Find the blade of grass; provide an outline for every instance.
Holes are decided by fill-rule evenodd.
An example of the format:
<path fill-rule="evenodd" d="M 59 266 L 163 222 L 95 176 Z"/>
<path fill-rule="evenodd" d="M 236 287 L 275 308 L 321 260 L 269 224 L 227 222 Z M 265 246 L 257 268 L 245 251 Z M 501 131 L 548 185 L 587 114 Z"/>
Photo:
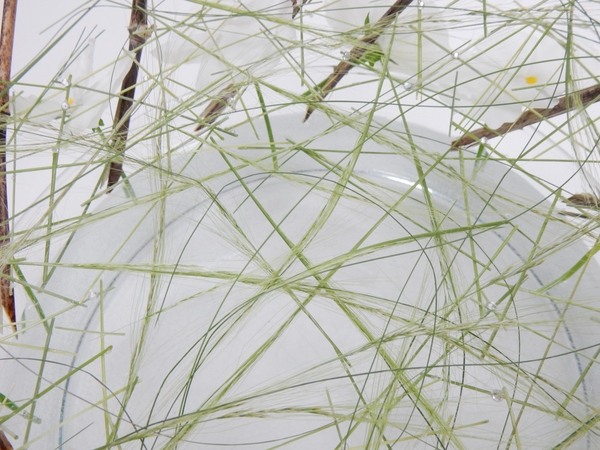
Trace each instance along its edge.
<path fill-rule="evenodd" d="M 43 352 L 40 361 L 40 365 L 34 390 L 33 397 L 36 398 L 39 396 L 45 367 L 47 361 L 48 351 L 50 348 L 50 343 L 52 334 L 51 332 L 47 334 Z M 23 441 L 24 445 L 26 445 L 28 441 L 30 432 L 31 430 L 32 420 L 28 420 L 24 434 Z M 29 417 L 35 417 L 35 410 L 37 402 L 33 401 L 30 406 L 30 409 L 28 413 Z M 54 323 L 54 319 L 52 319 L 49 325 L 52 330 Z"/>
<path fill-rule="evenodd" d="M 268 136 L 272 154 L 273 162 L 273 170 L 278 172 L 278 164 L 275 145 L 273 132 L 269 118 L 268 113 L 260 87 L 259 83 L 255 83 L 255 87 L 260 104 L 263 115 Z"/>
<path fill-rule="evenodd" d="M 561 276 L 550 283 L 539 289 L 547 292 L 559 284 L 564 282 L 573 276 L 579 269 L 585 265 L 589 264 L 593 256 L 600 251 L 600 241 L 597 241 L 596 243 L 583 257 Z"/>
<path fill-rule="evenodd" d="M 47 333 L 51 332 L 50 326 L 47 321 L 45 315 L 41 306 L 35 294 L 31 288 L 18 264 L 13 265 L 13 269 L 18 278 L 21 282 L 24 289 L 26 293 L 30 299 L 40 318 Z"/>
<path fill-rule="evenodd" d="M 91 364 L 96 360 L 112 350 L 113 346 L 109 346 L 102 352 L 93 356 L 78 366 L 74 368 L 41 391 L 34 397 L 28 400 L 10 414 L 4 416 L 0 416 L 0 424 L 4 423 L 8 420 L 28 407 L 42 397 L 50 392 L 65 381 L 84 368 Z"/>

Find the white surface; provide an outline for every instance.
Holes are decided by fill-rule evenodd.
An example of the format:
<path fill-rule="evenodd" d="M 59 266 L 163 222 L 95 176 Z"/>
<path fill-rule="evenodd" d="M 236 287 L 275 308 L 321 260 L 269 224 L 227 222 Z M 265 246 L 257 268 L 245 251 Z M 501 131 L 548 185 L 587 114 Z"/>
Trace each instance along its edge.
<path fill-rule="evenodd" d="M 441 229 L 455 229 L 474 221 L 484 224 L 510 219 L 510 224 L 484 227 L 473 237 L 481 273 L 479 295 L 475 289 L 469 237 L 461 230 L 438 238 L 412 239 L 434 227 L 422 188 L 413 184 L 417 177 L 403 133 L 389 129 L 376 137 L 397 143 L 390 148 L 367 140 L 351 176 L 351 183 L 320 228 L 313 225 L 335 198 L 331 195 L 340 174 L 326 171 L 304 153 L 311 148 L 345 167 L 359 139 L 359 133 L 345 127 L 310 142 L 326 130 L 317 122 L 285 128 L 295 120 L 295 115 L 272 118 L 276 142 L 305 142 L 303 153 L 282 145 L 280 175 L 271 176 L 259 166 L 271 166 L 270 150 L 252 150 L 267 137 L 263 121 L 254 121 L 258 141 L 249 125 L 236 129 L 238 137 L 221 142 L 250 190 L 286 237 L 276 232 L 216 151 L 206 148 L 196 154 L 181 155 L 173 164 L 184 169 L 174 180 L 162 214 L 161 202 L 133 201 L 117 190 L 100 207 L 111 214 L 79 229 L 46 290 L 86 304 L 57 315 L 51 346 L 54 351 L 43 374 L 48 383 L 97 355 L 103 345 L 113 350 L 71 378 L 67 384 L 37 402 L 35 435 L 49 432 L 38 445 L 46 449 L 68 441 L 67 448 L 98 447 L 105 440 L 101 399 L 138 379 L 120 428 L 120 437 L 150 423 L 151 428 L 182 413 L 197 414 L 197 423 L 183 437 L 182 449 L 211 446 L 266 448 L 324 425 L 323 430 L 289 442 L 284 448 L 334 447 L 341 441 L 328 414 L 340 414 L 342 436 L 356 423 L 364 422 L 347 437 L 348 446 L 362 446 L 368 438 L 371 414 L 384 414 L 387 441 L 408 438 L 407 433 L 426 433 L 419 441 L 405 443 L 418 449 L 424 440 L 434 446 L 437 439 L 426 432 L 429 427 L 438 430 L 449 415 L 454 418 L 454 446 L 493 448 L 507 439 L 508 403 L 492 400 L 493 391 L 503 391 L 516 401 L 525 401 L 520 431 L 521 444 L 529 448 L 544 448 L 567 437 L 574 429 L 570 414 L 583 420 L 600 394 L 592 382 L 598 369 L 593 367 L 576 387 L 591 349 L 571 352 L 595 344 L 595 324 L 584 321 L 599 286 L 589 270 L 577 285 L 572 279 L 548 291 L 542 290 L 576 262 L 584 249 L 578 242 L 553 255 L 535 256 L 573 232 L 571 226 L 551 221 L 533 255 L 531 242 L 537 239 L 546 205 L 533 206 L 522 194 L 528 186 L 504 166 L 489 161 L 478 172 L 468 163 L 464 186 L 450 173 L 460 165 L 441 162 L 436 151 L 445 151 L 447 138 L 411 127 L 425 169 L 432 163 L 443 164 L 427 180 Z M 156 190 L 159 172 L 146 171 L 130 181 L 139 200 Z M 2 381 L 20 399 L 35 381 L 13 361 L 14 381 Z M 69 306 L 51 294 L 39 297 L 48 316 Z M 21 345 L 36 345 L 44 336 L 43 328 L 37 325 L 21 336 Z M 569 404 L 569 416 L 561 419 L 553 411 L 573 387 L 575 397 Z M 513 299 L 507 296 L 524 266 L 534 263 Z M 377 399 L 388 392 L 397 398 L 386 413 Z M 107 401 L 111 417 L 119 413 L 120 403 Z M 153 267 L 165 274 L 153 279 L 143 269 Z M 142 352 L 130 376 L 131 356 L 136 350 Z M 470 215 L 464 210 L 463 188 L 469 192 Z M 504 183 L 486 207 L 487 198 L 504 176 Z M 567 306 L 561 300 L 575 292 L 577 304 Z M 146 311 L 153 311 L 144 338 L 142 332 Z M 304 262 L 291 250 L 285 239 L 302 250 Z M 368 412 L 357 395 L 356 388 L 375 410 Z M 39 319 L 31 308 L 26 315 L 30 327 Z M 249 359 L 254 361 L 239 379 L 235 374 Z M 105 388 L 100 381 L 100 359 L 106 366 Z M 103 315 L 99 312 L 99 283 L 103 283 Z M 167 428 L 157 442 L 161 447 L 172 432 Z M 20 350 L 20 358 L 39 354 L 34 350 Z M 351 247 L 374 249 L 354 256 Z M 499 302 L 495 312 L 486 307 L 488 301 Z M 594 448 L 585 438 L 577 448 Z M 157 236 L 164 217 L 164 235 Z M 261 357 L 251 356 L 263 346 Z"/>

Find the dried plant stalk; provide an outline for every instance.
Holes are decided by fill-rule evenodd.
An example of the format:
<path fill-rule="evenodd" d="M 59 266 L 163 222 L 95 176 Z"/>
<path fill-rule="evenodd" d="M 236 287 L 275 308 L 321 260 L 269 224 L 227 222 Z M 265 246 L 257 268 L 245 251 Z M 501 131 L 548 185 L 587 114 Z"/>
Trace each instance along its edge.
<path fill-rule="evenodd" d="M 238 88 L 231 84 L 222 90 L 214 100 L 212 100 L 202 113 L 200 117 L 201 122 L 195 129 L 195 131 L 200 131 L 215 122 L 215 121 L 226 108 L 231 100 L 238 92 Z"/>
<path fill-rule="evenodd" d="M 4 432 L 0 431 L 0 450 L 13 450 L 13 447 L 8 440 L 5 435 Z"/>
<path fill-rule="evenodd" d="M 10 242 L 9 235 L 10 231 L 9 226 L 8 201 L 6 173 L 6 128 L 8 112 L 11 67 L 16 16 L 17 0 L 4 0 L 1 32 L 0 33 L 0 88 L 2 93 L 0 103 L 0 248 L 6 248 Z M 3 264 L 0 268 L 0 297 L 3 309 L 13 325 L 13 331 L 17 331 L 15 323 L 16 319 L 15 301 L 11 286 L 11 264 Z"/>
<path fill-rule="evenodd" d="M 585 107 L 600 101 L 600 84 L 592 87 L 580 90 L 560 98 L 557 104 L 551 108 L 534 108 L 523 112 L 519 118 L 514 122 L 505 123 L 496 129 L 482 128 L 469 132 L 459 139 L 452 142 L 453 148 L 463 147 L 467 147 L 480 142 L 483 137 L 488 139 L 498 137 L 510 132 L 520 130 L 529 125 L 535 124 L 578 108 Z"/>
<path fill-rule="evenodd" d="M 302 1 L 301 5 L 299 4 L 298 4 L 297 0 L 291 0 L 293 5 L 292 18 L 293 19 L 297 16 L 300 11 L 301 7 L 302 4 L 303 5 L 308 1 L 306 0 L 302 0 Z"/>
<path fill-rule="evenodd" d="M 121 156 L 126 146 L 133 102 L 142 52 L 143 47 L 149 33 L 147 23 L 146 0 L 132 0 L 131 15 L 129 28 L 129 50 L 135 53 L 135 60 L 123 80 L 119 99 L 113 123 L 115 128 L 115 137 L 110 146 Z M 122 160 L 110 162 L 107 186 L 109 193 L 113 186 L 118 182 L 122 174 Z"/>
<path fill-rule="evenodd" d="M 383 32 L 407 6 L 411 4 L 413 0 L 397 0 L 374 25 L 373 32 L 361 39 L 358 45 L 354 46 L 349 55 L 348 61 L 342 61 L 335 67 L 333 71 L 325 81 L 318 94 L 310 101 L 315 102 L 321 102 L 336 86 L 343 78 L 361 59 L 369 49 L 377 40 Z M 304 121 L 308 120 L 314 110 L 313 106 L 308 106 Z"/>

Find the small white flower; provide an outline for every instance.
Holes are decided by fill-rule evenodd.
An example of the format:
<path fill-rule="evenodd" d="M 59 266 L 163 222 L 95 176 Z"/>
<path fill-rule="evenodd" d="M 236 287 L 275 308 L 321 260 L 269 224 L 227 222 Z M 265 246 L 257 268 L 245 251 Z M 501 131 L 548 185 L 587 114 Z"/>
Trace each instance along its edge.
<path fill-rule="evenodd" d="M 496 128 L 507 122 L 514 122 L 525 108 L 547 108 L 553 106 L 556 100 L 563 92 L 562 83 L 564 79 L 564 48 L 553 39 L 536 31 L 512 28 L 499 30 L 462 52 L 459 61 L 451 62 L 458 67 L 446 77 L 436 83 L 436 88 L 444 90 L 447 95 L 454 95 L 454 105 L 465 115 L 480 122 L 485 122 L 490 128 Z"/>
<path fill-rule="evenodd" d="M 437 63 L 447 57 L 449 45 L 449 35 L 447 31 L 439 22 L 442 9 L 446 4 L 448 0 L 431 0 L 427 2 L 427 8 L 420 9 L 413 5 L 408 7 L 399 14 L 395 21 L 387 26 L 377 41 L 384 53 L 389 53 L 390 61 L 387 69 L 405 79 L 410 79 L 415 83 L 429 77 Z M 390 7 L 390 2 L 381 1 L 367 2 L 360 0 L 329 0 L 323 9 L 328 23 L 333 30 L 343 33 L 353 30 L 359 31 L 357 38 L 368 32 L 369 26 L 375 24 Z"/>
<path fill-rule="evenodd" d="M 496 128 L 506 122 L 514 122 L 525 108 L 547 108 L 553 106 L 557 98 L 563 94 L 562 83 L 564 79 L 564 49 L 553 37 L 531 28 L 504 25 L 489 31 L 489 36 L 471 40 L 472 44 L 452 48 L 451 43 L 464 42 L 469 31 L 444 25 L 451 22 L 451 12 L 446 11 L 447 0 L 429 0 L 424 3 L 424 8 L 408 7 L 399 14 L 395 22 L 388 25 L 377 41 L 390 58 L 388 70 L 403 80 L 404 86 L 423 88 L 431 95 L 448 104 L 452 103 L 457 111 L 474 121 L 487 124 L 490 128 Z M 389 9 L 389 4 L 382 1 L 365 2 L 361 0 L 328 0 L 322 10 L 331 28 L 340 33 L 340 39 L 348 39 L 344 33 L 357 29 L 356 40 Z"/>
<path fill-rule="evenodd" d="M 295 30 L 284 22 L 292 20 L 292 2 L 275 2 L 263 0 L 220 0 L 210 7 L 204 7 L 199 11 L 183 12 L 181 24 L 174 27 L 159 40 L 159 48 L 151 53 L 160 58 L 164 70 L 176 69 L 183 64 L 193 63 L 200 65 L 196 80 L 197 90 L 205 90 L 208 86 L 229 84 L 241 75 L 260 76 L 267 74 L 279 62 L 281 54 L 285 51 L 283 46 L 292 41 L 295 35 Z M 196 16 L 194 22 L 188 19 Z"/>
<path fill-rule="evenodd" d="M 23 94 L 16 95 L 12 104 L 12 114 L 19 118 L 45 126 L 56 119 L 61 120 L 64 113 L 65 119 L 64 130 L 75 134 L 79 134 L 97 125 L 102 114 L 108 105 L 111 95 L 118 92 L 126 72 L 131 65 L 131 58 L 121 58 L 115 65 L 107 67 L 95 72 L 93 66 L 95 47 L 95 39 L 90 39 L 86 46 L 72 64 L 68 67 L 62 73 L 42 96 Z"/>

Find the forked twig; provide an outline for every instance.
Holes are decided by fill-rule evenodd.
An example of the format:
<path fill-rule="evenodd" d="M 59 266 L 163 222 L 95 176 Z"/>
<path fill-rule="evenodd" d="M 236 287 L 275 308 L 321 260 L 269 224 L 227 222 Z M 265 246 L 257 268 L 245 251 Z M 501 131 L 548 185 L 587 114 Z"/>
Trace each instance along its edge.
<path fill-rule="evenodd" d="M 324 82 L 320 90 L 312 102 L 321 102 L 327 95 L 361 59 L 369 49 L 378 39 L 388 25 L 392 23 L 395 19 L 406 7 L 412 3 L 412 0 L 397 0 L 374 25 L 372 32 L 361 39 L 358 45 L 354 46 L 350 52 L 348 60 L 340 62 L 329 76 Z M 314 110 L 309 104 L 304 120 L 305 122 L 310 117 Z"/>
<path fill-rule="evenodd" d="M 217 98 L 213 99 L 205 109 L 200 116 L 200 124 L 195 129 L 195 131 L 200 131 L 208 126 L 212 125 L 229 104 L 232 98 L 236 96 L 238 92 L 238 88 L 233 85 L 235 84 L 230 84 L 218 93 Z"/>
<path fill-rule="evenodd" d="M 113 123 L 113 127 L 118 127 L 115 132 L 114 140 L 111 142 L 111 146 L 118 154 L 122 154 L 126 146 L 128 135 L 131 113 L 137 80 L 143 45 L 145 43 L 149 33 L 147 23 L 146 0 L 132 0 L 131 15 L 129 28 L 129 51 L 135 52 L 135 60 L 123 80 L 121 88 L 120 97 L 117 106 Z M 112 187 L 118 182 L 122 174 L 122 160 L 110 162 L 107 186 L 108 192 L 112 191 Z"/>
<path fill-rule="evenodd" d="M 560 98 L 557 104 L 551 108 L 534 108 L 523 112 L 515 122 L 509 122 L 505 123 L 496 129 L 482 128 L 466 133 L 463 137 L 452 142 L 452 147 L 456 148 L 469 146 L 480 142 L 483 137 L 488 139 L 498 137 L 513 131 L 521 130 L 527 126 L 543 121 L 581 107 L 586 107 L 596 102 L 600 101 L 600 84 L 592 87 L 580 90 Z"/>
<path fill-rule="evenodd" d="M 7 247 L 10 242 L 9 234 L 10 232 L 9 225 L 8 202 L 6 172 L 6 129 L 8 112 L 11 67 L 14 37 L 14 32 L 16 16 L 17 0 L 4 0 L 2 22 L 0 37 L 0 90 L 1 94 L 0 105 L 0 249 Z M 0 297 L 2 306 L 6 314 L 13 325 L 13 330 L 17 332 L 15 302 L 10 280 L 11 274 L 11 264 L 1 264 L 0 269 Z"/>

